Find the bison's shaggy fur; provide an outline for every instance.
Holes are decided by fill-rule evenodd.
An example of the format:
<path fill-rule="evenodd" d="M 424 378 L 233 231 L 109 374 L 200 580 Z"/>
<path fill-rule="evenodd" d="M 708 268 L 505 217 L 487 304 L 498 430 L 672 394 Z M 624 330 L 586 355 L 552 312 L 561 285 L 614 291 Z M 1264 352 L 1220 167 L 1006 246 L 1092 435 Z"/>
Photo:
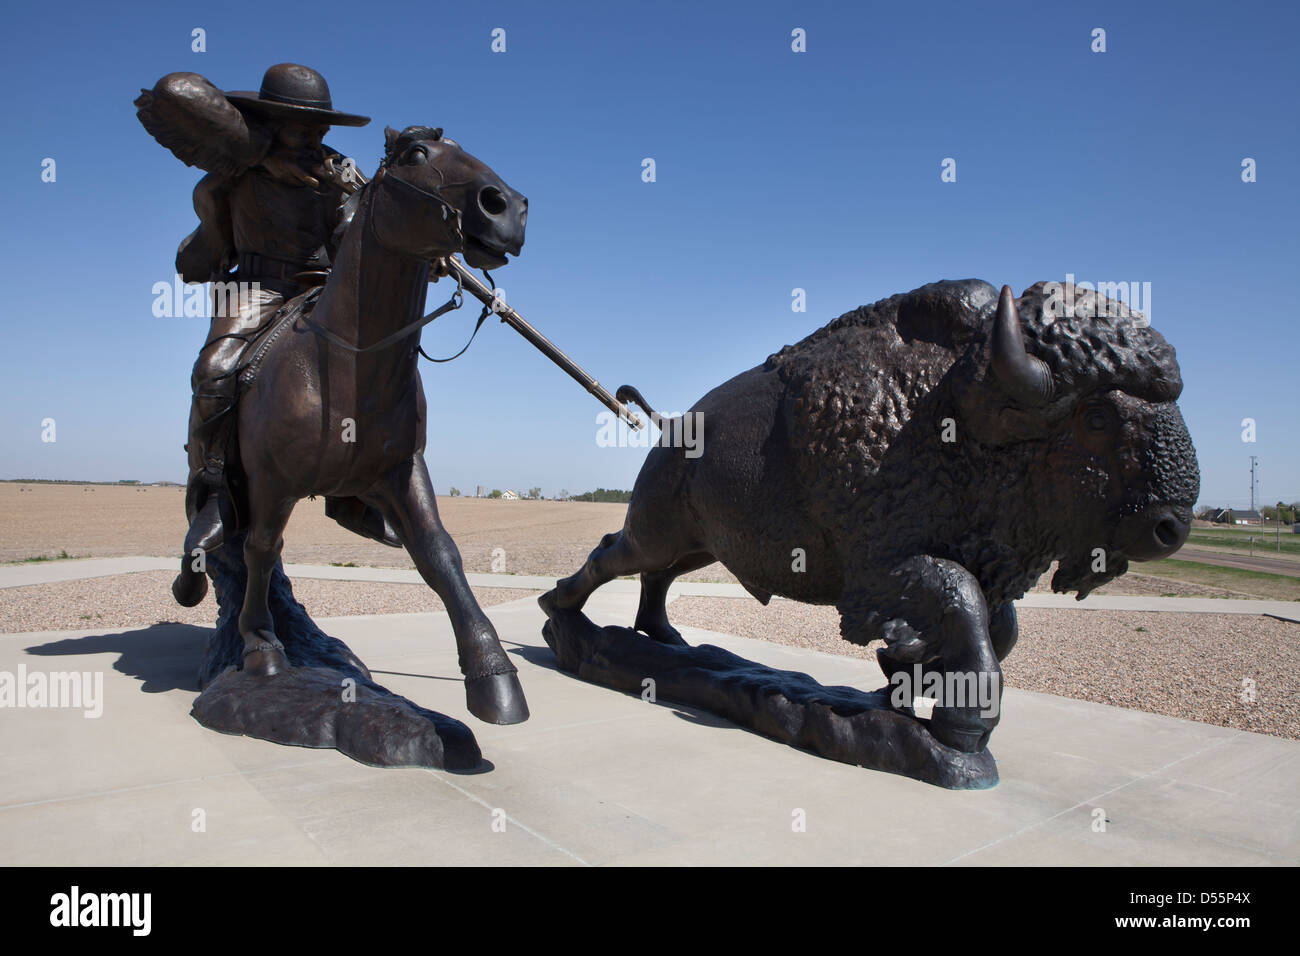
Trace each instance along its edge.
<path fill-rule="evenodd" d="M 620 575 L 641 572 L 642 596 L 635 627 L 655 641 L 681 643 L 666 614 L 667 589 L 675 578 L 718 559 L 761 601 L 776 595 L 839 608 L 842 636 L 856 644 L 884 638 L 880 660 L 887 673 L 916 662 L 938 662 L 942 671 L 993 675 L 1016 641 L 1014 601 L 1057 559 L 1053 588 L 1085 593 L 1125 572 L 1128 561 L 1166 557 L 1185 540 L 1199 484 L 1195 453 L 1175 401 L 1182 387 L 1173 349 L 1142 319 L 1104 297 L 1073 295 L 1035 284 L 1015 303 L 1010 289 L 968 280 L 933 284 L 857 309 L 708 392 L 690 410 L 703 421 L 704 449 L 696 459 L 662 445 L 651 450 L 635 485 L 624 528 L 602 540 L 583 567 L 539 600 L 548 614 L 579 610 L 595 588 Z M 930 730 L 948 746 L 981 748 L 997 718 L 957 706 L 936 707 Z"/>
<path fill-rule="evenodd" d="M 809 510 L 832 525 L 852 513 L 867 527 L 890 527 L 889 539 L 858 541 L 853 563 L 889 567 L 891 557 L 915 549 L 953 559 L 975 573 L 992 603 L 1016 599 L 1028 589 L 1064 548 L 1057 535 L 1036 510 L 1007 506 L 1005 489 L 1021 485 L 1047 451 L 1041 425 L 1065 418 L 1088 393 L 1117 389 L 1155 403 L 1176 400 L 1182 386 L 1173 348 L 1139 316 L 1122 304 L 1090 292 L 1074 293 L 1075 309 L 1049 318 L 1047 283 L 1036 283 L 1017 302 L 1028 352 L 1049 364 L 1059 399 L 1027 420 L 995 391 L 987 389 L 988 343 L 998 292 L 984 281 L 939 282 L 850 311 L 798 342 L 770 356 L 762 368 L 780 376 L 788 397 L 787 422 Z M 1084 592 L 1126 571 L 1123 560 L 1083 584 Z M 1082 582 L 1069 561 L 1057 587 L 1078 587 Z M 850 614 L 845 630 L 863 639 Z"/>

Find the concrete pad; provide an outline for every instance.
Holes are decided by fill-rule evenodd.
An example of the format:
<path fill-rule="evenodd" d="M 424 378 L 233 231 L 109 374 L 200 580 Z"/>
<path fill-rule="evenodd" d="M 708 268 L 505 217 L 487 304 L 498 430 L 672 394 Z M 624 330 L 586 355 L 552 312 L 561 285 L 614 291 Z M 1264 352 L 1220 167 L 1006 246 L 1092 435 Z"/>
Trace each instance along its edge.
<path fill-rule="evenodd" d="M 6 863 L 275 864 L 1007 864 L 1294 864 L 1300 861 L 1300 742 L 1010 689 L 993 743 L 1003 782 L 991 791 L 954 792 L 813 757 L 692 710 L 594 687 L 559 672 L 539 633 L 543 618 L 532 598 L 490 608 L 490 615 L 521 672 L 533 717 L 513 728 L 485 725 L 467 715 L 449 623 L 440 613 L 321 620 L 322 628 L 348 642 L 391 689 L 470 724 L 492 769 L 473 775 L 366 768 L 333 751 L 303 750 L 209 732 L 188 717 L 204 630 L 181 626 L 0 636 L 0 670 L 87 671 L 103 674 L 104 714 L 90 720 L 74 709 L 0 708 L 0 844 Z M 690 642 L 711 642 L 774 667 L 801 670 L 826 683 L 871 688 L 884 683 L 875 663 L 683 628 Z M 636 594 L 603 588 L 587 606 L 597 623 L 630 623 Z"/>
<path fill-rule="evenodd" d="M 145 571 L 162 570 L 178 570 L 180 558 L 134 557 L 117 557 L 56 560 L 32 562 L 0 566 L 0 588 L 16 587 Z"/>
<path fill-rule="evenodd" d="M 1268 600 L 1154 597 L 1150 596 L 1091 595 L 1081 602 L 1069 595 L 1033 591 L 1015 603 L 1021 607 L 1085 610 L 1167 611 L 1198 613 L 1266 615 L 1300 623 L 1300 603 Z M 0 567 L 0 588 L 23 586 L 144 571 L 176 569 L 178 559 L 163 557 L 123 557 L 119 558 L 54 560 Z M 288 564 L 283 567 L 290 578 L 387 583 L 424 584 L 418 572 L 412 569 Z M 467 582 L 475 587 L 551 590 L 557 579 L 549 576 L 476 573 L 466 573 Z M 677 581 L 670 587 L 669 600 L 683 595 L 708 597 L 753 598 L 737 583 Z M 600 594 L 640 594 L 640 581 L 630 578 L 613 580 L 602 587 Z"/>

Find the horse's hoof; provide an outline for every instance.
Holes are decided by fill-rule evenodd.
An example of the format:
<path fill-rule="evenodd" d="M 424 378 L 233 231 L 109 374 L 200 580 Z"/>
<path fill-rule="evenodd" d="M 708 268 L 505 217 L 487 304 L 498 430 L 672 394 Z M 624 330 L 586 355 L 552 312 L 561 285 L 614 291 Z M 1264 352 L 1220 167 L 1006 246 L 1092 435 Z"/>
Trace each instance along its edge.
<path fill-rule="evenodd" d="M 201 603 L 208 591 L 208 579 L 206 574 L 198 573 L 187 568 L 176 576 L 172 585 L 172 591 L 174 598 L 178 604 L 184 607 L 194 607 Z"/>
<path fill-rule="evenodd" d="M 465 682 L 467 705 L 470 712 L 484 722 L 502 725 L 517 724 L 529 719 L 529 711 L 522 688 L 516 673 L 506 673 L 472 679 Z"/>
<path fill-rule="evenodd" d="M 290 667 L 281 644 L 265 640 L 244 652 L 243 669 L 245 673 L 256 676 L 274 676 Z"/>

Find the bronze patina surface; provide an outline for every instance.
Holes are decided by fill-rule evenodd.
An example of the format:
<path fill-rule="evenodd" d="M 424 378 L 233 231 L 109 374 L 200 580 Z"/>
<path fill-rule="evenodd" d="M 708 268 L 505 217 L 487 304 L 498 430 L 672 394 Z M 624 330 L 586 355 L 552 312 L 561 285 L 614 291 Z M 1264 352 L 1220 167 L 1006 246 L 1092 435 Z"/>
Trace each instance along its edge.
<path fill-rule="evenodd" d="M 565 670 L 629 691 L 652 677 L 661 696 L 712 711 L 772 737 L 839 759 L 956 787 L 988 786 L 997 778 L 992 761 L 978 761 L 1000 716 L 1001 666 L 1018 638 L 1014 605 L 1054 560 L 1060 562 L 1052 587 L 1080 595 L 1126 572 L 1129 562 L 1166 558 L 1186 540 L 1199 487 L 1197 458 L 1176 402 L 1183 387 L 1173 348 L 1142 317 L 1096 293 L 1079 293 L 1064 315 L 1044 282 L 1014 298 L 1009 288 L 970 280 L 940 282 L 852 311 L 709 392 L 687 414 L 697 416 L 697 447 L 662 442 L 651 450 L 637 479 L 624 526 L 602 540 L 581 569 L 538 600 L 550 619 L 543 632 Z M 688 648 L 669 621 L 665 601 L 674 578 L 719 560 L 764 604 L 774 595 L 839 608 L 843 638 L 858 644 L 884 640 L 877 657 L 892 685 L 913 690 L 893 699 L 817 687 L 804 676 L 768 671 L 710 647 Z M 640 573 L 642 596 L 633 628 L 596 628 L 580 612 L 592 591 L 616 577 Z M 987 702 L 944 693 L 925 722 L 911 713 L 931 672 L 944 688 L 987 689 Z M 684 434 L 676 419 L 661 420 L 633 388 L 618 394 L 639 403 L 667 433 Z"/>
<path fill-rule="evenodd" d="M 522 250 L 528 201 L 484 164 L 430 126 L 385 131 L 385 158 L 375 176 L 358 191 L 343 180 L 341 157 L 320 144 L 328 123 L 362 124 L 366 118 L 334 111 L 323 78 L 307 68 L 285 63 L 268 71 L 260 94 L 222 93 L 197 74 L 171 74 L 135 102 L 145 128 L 184 161 L 208 170 L 195 195 L 202 225 L 181 246 L 177 265 L 187 282 L 240 280 L 238 308 L 218 315 L 195 370 L 187 509 L 193 523 L 174 592 L 183 605 L 201 601 L 209 576 L 216 584 L 223 615 L 203 669 L 205 688 L 194 712 L 221 729 L 311 746 L 336 746 L 320 734 L 326 711 L 348 734 L 350 752 L 365 762 L 460 766 L 477 760 L 477 749 L 463 724 L 451 733 L 458 753 L 449 761 L 438 745 L 403 751 L 417 708 L 377 687 L 355 655 L 311 626 L 278 566 L 283 530 L 295 503 L 308 496 L 326 496 L 329 513 L 351 530 L 407 549 L 422 576 L 444 601 L 455 631 L 470 713 L 488 722 L 515 724 L 529 715 L 516 670 L 466 583 L 456 546 L 441 524 L 424 456 L 426 407 L 416 361 L 431 262 L 459 253 L 475 268 L 495 269 Z M 341 677 L 353 677 L 373 691 L 344 702 L 337 692 Z M 329 668 L 323 677 L 296 672 L 304 668 Z"/>

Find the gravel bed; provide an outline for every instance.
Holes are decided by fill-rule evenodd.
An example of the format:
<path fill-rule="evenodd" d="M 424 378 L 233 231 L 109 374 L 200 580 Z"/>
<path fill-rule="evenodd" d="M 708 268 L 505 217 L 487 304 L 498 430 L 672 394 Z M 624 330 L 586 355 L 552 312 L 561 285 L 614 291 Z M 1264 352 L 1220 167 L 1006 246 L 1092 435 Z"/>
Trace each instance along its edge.
<path fill-rule="evenodd" d="M 183 489 L 173 487 L 65 485 L 0 483 L 0 562 L 67 553 L 75 558 L 177 554 L 186 531 Z M 466 571 L 565 577 L 578 569 L 605 533 L 621 529 L 627 505 L 609 503 L 496 500 L 439 496 L 437 501 L 440 517 L 457 544 Z M 408 553 L 357 537 L 324 516 L 324 499 L 299 501 L 285 532 L 284 560 L 288 563 L 325 564 L 350 562 L 362 566 L 413 568 Z M 1097 590 L 1101 594 L 1255 597 L 1217 588 L 1143 576 L 1132 573 Z M 735 582 L 734 576 L 719 562 L 680 578 L 684 581 Z M 1036 590 L 1047 589 L 1054 567 L 1040 581 Z"/>
<path fill-rule="evenodd" d="M 1019 608 L 1020 639 L 1003 666 L 1007 686 L 1300 740 L 1300 625 L 1262 616 L 1160 612 Z M 674 623 L 872 661 L 881 641 L 864 646 L 849 644 L 839 636 L 839 615 L 833 607 L 805 605 L 776 598 L 767 608 L 752 599 L 679 597 L 668 608 Z M 1255 702 L 1242 701 L 1244 678 L 1254 681 Z"/>
<path fill-rule="evenodd" d="M 202 603 L 192 609 L 176 605 L 170 590 L 172 571 L 153 571 L 11 588 L 0 589 L 0 633 L 143 626 L 171 622 L 213 627 L 217 616 L 217 606 L 211 589 Z M 315 618 L 377 614 L 444 611 L 444 605 L 432 590 L 421 584 L 345 582 L 301 578 L 293 582 L 295 596 Z M 540 593 L 533 590 L 498 588 L 472 588 L 479 605 L 487 607 Z"/>

